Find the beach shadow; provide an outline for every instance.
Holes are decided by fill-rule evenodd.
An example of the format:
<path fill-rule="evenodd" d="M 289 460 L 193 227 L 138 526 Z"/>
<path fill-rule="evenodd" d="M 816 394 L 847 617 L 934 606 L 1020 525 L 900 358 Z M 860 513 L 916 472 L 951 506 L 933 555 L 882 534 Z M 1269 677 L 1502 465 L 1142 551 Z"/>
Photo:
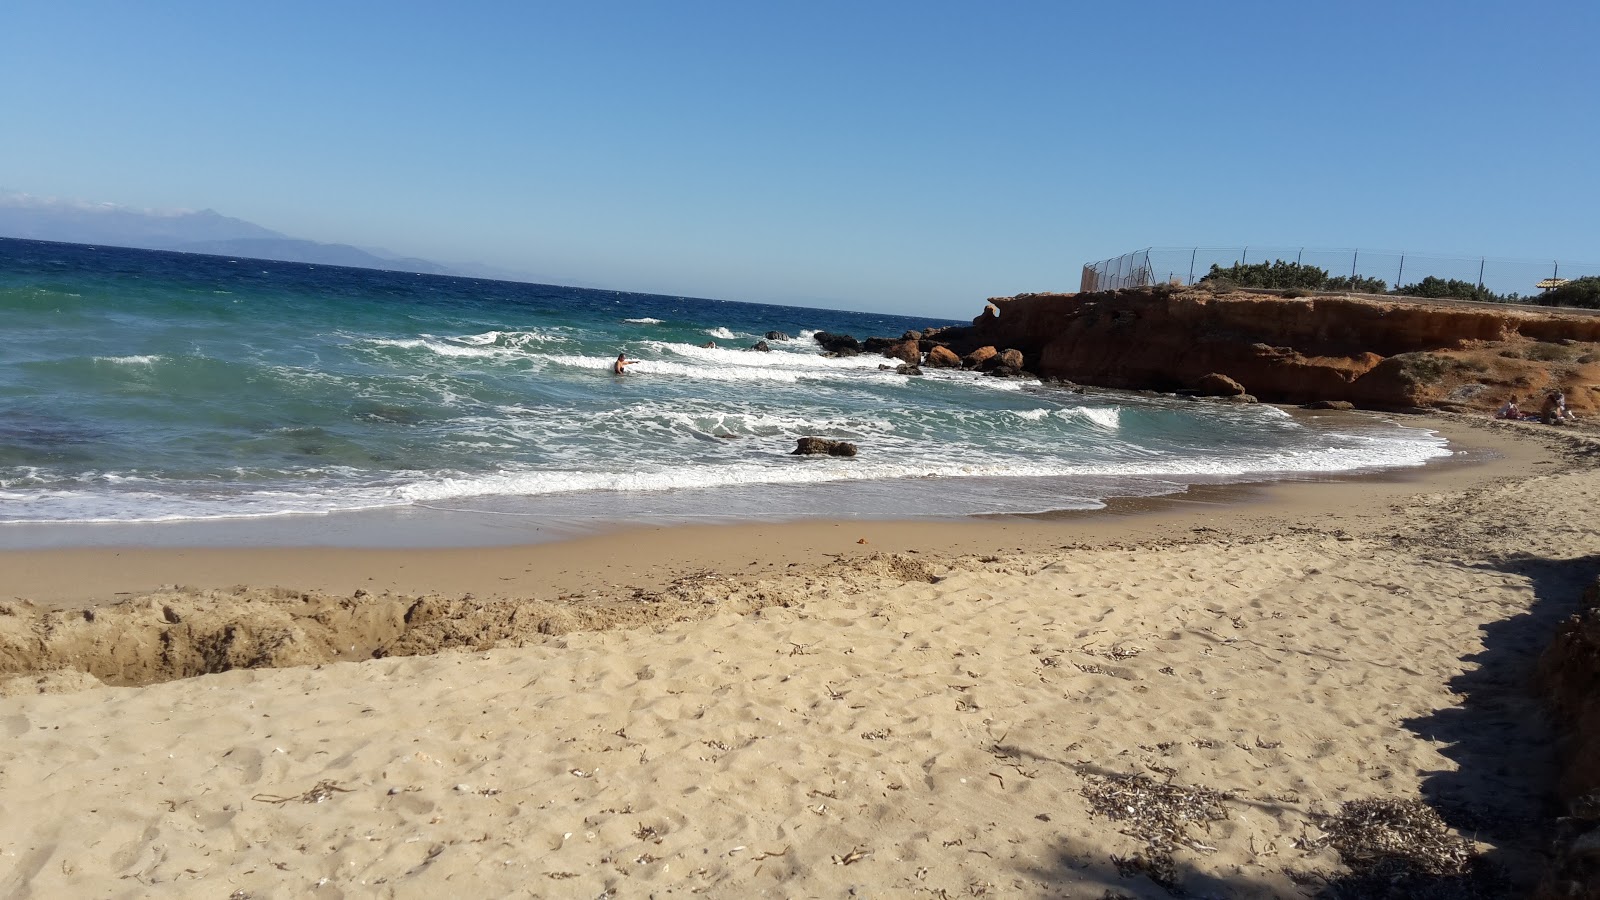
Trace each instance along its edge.
<path fill-rule="evenodd" d="M 1208 898 L 1275 898 L 1286 896 L 1275 886 L 1243 876 L 1221 877 L 1178 862 L 1164 873 L 1153 874 L 1137 859 L 1120 859 L 1065 839 L 1059 842 L 1044 865 L 1022 868 L 1021 875 L 1050 890 L 1042 896 L 1057 896 L 1057 890 L 1064 894 L 1101 897 L 1105 900 L 1154 900 L 1170 897 Z M 1302 893 L 1297 896 L 1312 897 L 1313 893 Z"/>
<path fill-rule="evenodd" d="M 1600 569 L 1600 555 L 1567 560 L 1512 556 L 1477 566 L 1530 579 L 1536 600 L 1524 613 L 1483 625 L 1483 650 L 1461 660 L 1476 667 L 1451 679 L 1449 686 L 1462 702 L 1403 723 L 1420 737 L 1446 745 L 1438 751 L 1457 763 L 1457 770 L 1427 772 L 1420 787 L 1424 800 L 1451 826 L 1466 837 L 1481 839 L 1501 848 L 1488 856 L 1516 881 L 1532 880 L 1547 860 L 1552 825 L 1557 814 L 1555 791 L 1558 770 L 1554 734 L 1547 710 L 1532 686 L 1539 657 L 1551 641 L 1560 622 L 1578 609 L 1582 591 Z"/>
<path fill-rule="evenodd" d="M 1120 858 L 1068 841 L 1060 841 L 1044 866 L 1024 867 L 1019 874 L 1047 889 L 1043 896 L 1094 896 L 1109 900 L 1157 900 L 1174 897 L 1234 900 L 1275 900 L 1279 898 L 1305 898 L 1309 900 L 1485 900 L 1525 896 L 1505 880 L 1495 864 L 1481 861 L 1462 874 L 1438 874 L 1423 855 L 1408 856 L 1403 849 L 1391 858 L 1357 865 L 1360 870 L 1335 874 L 1295 865 L 1291 859 L 1282 860 L 1282 876 L 1271 880 L 1239 874 L 1227 875 L 1201 870 L 1179 861 L 1156 867 L 1140 857 Z"/>

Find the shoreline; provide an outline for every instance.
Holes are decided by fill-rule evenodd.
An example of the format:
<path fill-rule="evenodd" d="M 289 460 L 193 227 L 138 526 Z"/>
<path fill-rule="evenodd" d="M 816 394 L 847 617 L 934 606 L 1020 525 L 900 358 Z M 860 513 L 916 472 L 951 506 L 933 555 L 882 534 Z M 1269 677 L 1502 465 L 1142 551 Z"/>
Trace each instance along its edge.
<path fill-rule="evenodd" d="M 1445 416 L 1437 427 L 1467 453 L 1453 463 L 1375 478 L 1209 490 L 1064 518 L 955 523 L 837 523 L 644 529 L 534 547 L 423 551 L 29 551 L 4 557 L 0 578 L 27 572 L 46 588 L 215 568 L 239 589 L 163 591 L 79 613 L 0 599 L 0 665 L 36 661 L 26 675 L 0 679 L 0 793 L 37 815 L 0 819 L 0 891 L 23 896 L 509 896 L 520 890 L 578 896 L 1004 895 L 1085 898 L 1384 896 L 1521 896 L 1547 870 L 1556 737 L 1528 683 L 1538 656 L 1600 566 L 1600 527 L 1575 511 L 1600 508 L 1600 443 L 1587 436 Z M 555 594 L 561 577 L 597 585 L 581 597 Z M 1371 804 L 1402 815 L 1399 826 L 1372 826 Z M 479 582 L 512 599 L 463 596 Z M 1358 842 L 1381 840 L 1380 867 Z M 664 581 L 666 590 L 638 593 L 629 585 Z"/>
<path fill-rule="evenodd" d="M 523 596 L 557 597 L 661 589 L 677 578 L 700 571 L 753 575 L 882 553 L 972 554 L 995 551 L 1042 552 L 1065 545 L 1144 540 L 1187 528 L 1215 528 L 1238 516 L 1349 520 L 1350 528 L 1400 498 L 1419 493 L 1457 489 L 1528 473 L 1548 463 L 1523 434 L 1471 424 L 1466 418 L 1431 415 L 1417 424 L 1444 436 L 1454 453 L 1424 466 L 1347 475 L 1191 486 L 1184 492 L 1149 497 L 1111 498 L 1102 509 L 909 520 L 817 519 L 751 523 L 614 525 L 544 541 L 486 544 L 437 541 L 428 546 L 380 544 L 394 529 L 393 517 L 354 515 L 344 526 L 379 546 L 310 545 L 306 546 L 67 545 L 0 550 L 0 583 L 8 584 L 8 595 L 52 608 L 105 605 L 172 585 L 204 590 L 246 585 L 349 595 L 356 590 L 410 594 L 471 594 L 480 598 Z M 431 534 L 446 535 L 449 515 L 428 525 Z M 159 526 L 114 526 L 118 535 Z M 273 522 L 270 527 L 281 536 L 293 523 Z M 198 534 L 204 524 L 183 529 Z"/>

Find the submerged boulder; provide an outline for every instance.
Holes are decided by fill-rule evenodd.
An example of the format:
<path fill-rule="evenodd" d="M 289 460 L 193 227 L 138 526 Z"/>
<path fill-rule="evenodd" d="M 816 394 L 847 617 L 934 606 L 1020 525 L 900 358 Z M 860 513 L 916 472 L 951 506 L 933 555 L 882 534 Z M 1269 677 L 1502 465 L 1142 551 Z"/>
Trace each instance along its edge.
<path fill-rule="evenodd" d="M 749 350 L 764 352 L 770 352 L 770 348 L 768 344 L 764 339 L 751 346 Z"/>
<path fill-rule="evenodd" d="M 832 352 L 850 351 L 858 354 L 862 349 L 861 343 L 855 338 L 849 335 L 820 331 L 815 334 L 814 339 L 825 351 Z"/>
<path fill-rule="evenodd" d="M 856 445 L 847 441 L 827 439 L 815 437 L 803 437 L 798 439 L 796 448 L 790 455 L 826 455 L 840 457 L 854 457 L 857 453 Z"/>

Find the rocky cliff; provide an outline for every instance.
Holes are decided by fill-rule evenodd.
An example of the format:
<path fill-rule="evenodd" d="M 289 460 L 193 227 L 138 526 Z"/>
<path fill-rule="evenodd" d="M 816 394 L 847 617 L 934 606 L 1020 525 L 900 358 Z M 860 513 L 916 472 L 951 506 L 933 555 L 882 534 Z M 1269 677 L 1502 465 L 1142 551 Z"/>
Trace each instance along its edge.
<path fill-rule="evenodd" d="M 1566 815 L 1558 821 L 1562 828 L 1556 863 L 1538 895 L 1541 899 L 1561 897 L 1600 898 L 1600 579 L 1586 589 L 1580 611 L 1565 622 L 1540 661 L 1539 685 L 1548 700 L 1564 742 L 1559 789 Z"/>
<path fill-rule="evenodd" d="M 1276 402 L 1345 401 L 1372 408 L 1430 407 L 1488 409 L 1515 395 L 1536 410 L 1538 397 L 1549 389 L 1564 389 L 1569 407 L 1581 414 L 1600 408 L 1600 316 L 1577 310 L 1559 311 L 1397 298 L 1385 300 L 1332 295 L 1292 298 L 1260 292 L 1216 294 L 1204 290 L 1162 287 L 1075 294 L 1029 294 L 993 299 L 972 326 L 942 331 L 936 337 L 962 355 L 985 345 L 1020 349 L 1027 369 L 1038 375 L 1105 387 L 1164 390 L 1195 389 L 1208 374 L 1227 375 L 1260 399 Z"/>

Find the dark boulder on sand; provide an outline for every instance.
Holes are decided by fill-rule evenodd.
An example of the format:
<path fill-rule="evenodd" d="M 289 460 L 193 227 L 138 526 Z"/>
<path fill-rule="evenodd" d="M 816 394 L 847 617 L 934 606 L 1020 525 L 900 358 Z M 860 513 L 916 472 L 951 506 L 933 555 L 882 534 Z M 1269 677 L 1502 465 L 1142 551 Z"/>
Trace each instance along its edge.
<path fill-rule="evenodd" d="M 814 437 L 803 437 L 798 439 L 796 448 L 790 455 L 826 455 L 840 457 L 854 457 L 857 453 L 857 448 L 855 444 L 846 441 L 825 439 Z"/>
<path fill-rule="evenodd" d="M 1231 377 L 1220 373 L 1212 372 L 1201 377 L 1197 383 L 1197 389 L 1202 395 L 1211 396 L 1235 396 L 1247 393 L 1245 387 Z"/>

